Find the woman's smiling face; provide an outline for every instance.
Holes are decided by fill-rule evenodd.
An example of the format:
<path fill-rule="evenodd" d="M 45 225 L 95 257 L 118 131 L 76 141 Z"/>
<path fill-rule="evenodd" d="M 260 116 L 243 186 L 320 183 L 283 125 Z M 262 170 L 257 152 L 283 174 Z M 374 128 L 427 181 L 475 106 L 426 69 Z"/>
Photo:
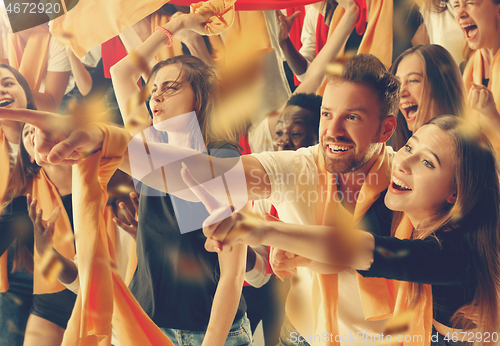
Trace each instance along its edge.
<path fill-rule="evenodd" d="M 27 108 L 27 101 L 26 94 L 24 90 L 12 72 L 5 68 L 0 68 L 0 108 Z"/>
<path fill-rule="evenodd" d="M 424 85 L 424 68 L 422 60 L 418 54 L 413 53 L 404 57 L 400 62 L 397 69 L 396 74 L 401 83 L 401 89 L 400 110 L 404 117 L 407 123 L 408 129 L 413 132 L 416 130 L 416 126 L 419 113 L 419 107 L 422 103 L 421 98 Z"/>
<path fill-rule="evenodd" d="M 421 127 L 409 140 L 407 144 L 398 151 L 393 161 L 392 176 L 385 202 L 388 208 L 392 210 L 405 212 L 415 226 L 422 221 L 434 215 L 447 204 L 455 202 L 455 195 L 456 189 L 453 181 L 455 169 L 455 145 L 451 137 L 437 126 L 430 124 Z"/>
<path fill-rule="evenodd" d="M 454 0 L 452 2 L 455 12 L 455 18 L 464 33 L 467 43 L 472 50 L 487 48 L 494 48 L 498 49 L 500 42 L 499 34 L 500 30 L 500 2 L 491 0 Z"/>

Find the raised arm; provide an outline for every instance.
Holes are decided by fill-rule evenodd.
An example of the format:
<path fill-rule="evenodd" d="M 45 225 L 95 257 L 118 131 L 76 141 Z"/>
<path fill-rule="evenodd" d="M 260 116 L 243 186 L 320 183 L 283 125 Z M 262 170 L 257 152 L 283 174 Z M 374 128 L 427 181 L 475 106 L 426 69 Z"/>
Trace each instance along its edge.
<path fill-rule="evenodd" d="M 165 45 L 169 43 L 169 37 L 163 31 L 159 30 L 153 33 L 149 38 L 140 45 L 134 53 L 128 55 L 110 69 L 114 88 L 118 104 L 125 124 L 126 124 L 132 119 L 137 119 L 141 123 L 145 124 L 143 129 L 148 127 L 151 122 L 146 106 L 142 104 L 135 109 L 129 109 L 128 104 L 129 100 L 139 92 L 137 83 L 141 75 L 155 56 Z M 177 16 L 163 26 L 172 36 L 176 36 L 182 29 L 191 29 L 202 33 L 204 32 L 203 25 L 209 18 L 209 16 L 196 13 Z"/>
<path fill-rule="evenodd" d="M 353 0 L 343 0 L 338 3 L 345 8 L 345 12 L 332 35 L 328 38 L 327 42 L 307 69 L 304 81 L 299 85 L 294 93 L 315 93 L 320 88 L 325 76 L 327 65 L 337 59 L 338 56 L 344 47 L 350 35 L 353 30 L 359 15 L 359 8 Z"/>
<path fill-rule="evenodd" d="M 490 125 L 494 130 L 499 137 L 500 135 L 500 115 L 499 111 L 500 107 L 497 108 L 493 94 L 489 89 L 482 85 L 479 85 L 472 83 L 468 96 L 468 102 L 471 108 L 479 112 L 487 120 Z"/>
<path fill-rule="evenodd" d="M 294 22 L 296 18 L 300 15 L 300 11 L 297 11 L 290 16 L 285 16 L 278 10 L 276 10 L 277 21 L 278 27 L 278 38 L 280 47 L 284 54 L 287 62 L 292 71 L 296 75 L 301 75 L 305 73 L 308 66 L 308 62 L 304 56 L 296 49 L 289 37 L 289 33 Z"/>
<path fill-rule="evenodd" d="M 83 96 L 85 96 L 89 93 L 92 88 L 92 79 L 90 73 L 86 69 L 82 62 L 76 56 L 73 52 L 71 46 L 67 46 L 66 49 L 71 66 L 72 70 L 75 80 L 78 89 Z"/>
<path fill-rule="evenodd" d="M 32 91 L 37 107 L 42 110 L 54 112 L 58 112 L 65 91 L 67 87 L 70 75 L 70 71 L 60 72 L 56 72 L 48 71 L 46 76 L 45 83 L 45 90 L 43 93 L 36 91 Z"/>

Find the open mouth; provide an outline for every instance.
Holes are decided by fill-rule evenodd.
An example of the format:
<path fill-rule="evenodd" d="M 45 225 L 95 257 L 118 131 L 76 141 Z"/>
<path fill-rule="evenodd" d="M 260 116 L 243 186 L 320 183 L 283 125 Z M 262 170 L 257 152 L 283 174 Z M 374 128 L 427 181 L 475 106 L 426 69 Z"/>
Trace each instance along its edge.
<path fill-rule="evenodd" d="M 412 191 L 412 189 L 403 182 L 398 179 L 394 177 L 392 178 L 392 182 L 391 184 L 393 189 L 400 191 Z"/>
<path fill-rule="evenodd" d="M 14 100 L 10 99 L 5 99 L 0 101 L 0 107 L 6 107 L 14 102 Z"/>
<path fill-rule="evenodd" d="M 468 40 L 473 39 L 476 35 L 478 31 L 477 25 L 473 24 L 465 24 L 461 26 L 464 31 Z"/>
<path fill-rule="evenodd" d="M 407 103 L 402 105 L 403 112 L 407 120 L 413 120 L 416 116 L 416 114 L 418 110 L 418 104 L 414 103 Z"/>
<path fill-rule="evenodd" d="M 342 153 L 346 152 L 352 148 L 352 147 L 347 146 L 343 145 L 331 144 L 328 146 L 331 152 L 335 154 Z"/>

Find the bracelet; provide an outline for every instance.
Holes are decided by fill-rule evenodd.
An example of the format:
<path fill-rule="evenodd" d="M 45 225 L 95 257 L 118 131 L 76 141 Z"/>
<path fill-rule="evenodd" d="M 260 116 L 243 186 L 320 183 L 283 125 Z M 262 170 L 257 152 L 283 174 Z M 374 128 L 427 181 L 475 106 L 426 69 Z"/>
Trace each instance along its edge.
<path fill-rule="evenodd" d="M 173 43 L 173 39 L 171 34 L 168 30 L 161 26 L 157 26 L 155 29 L 155 32 L 159 30 L 160 30 L 168 37 L 169 41 L 166 45 L 167 47 L 171 47 Z"/>

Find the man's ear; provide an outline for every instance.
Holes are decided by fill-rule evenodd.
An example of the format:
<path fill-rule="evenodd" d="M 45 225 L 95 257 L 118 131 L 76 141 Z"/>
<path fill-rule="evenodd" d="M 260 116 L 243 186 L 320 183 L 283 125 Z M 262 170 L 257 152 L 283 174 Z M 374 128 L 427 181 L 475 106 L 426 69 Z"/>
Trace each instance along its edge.
<path fill-rule="evenodd" d="M 394 116 L 390 116 L 382 120 L 380 136 L 379 143 L 384 143 L 389 140 L 389 139 L 394 132 L 396 128 L 396 119 Z"/>
<path fill-rule="evenodd" d="M 457 195 L 456 197 L 456 192 L 454 193 L 448 197 L 447 202 L 450 204 L 454 204 L 456 203 Z"/>

